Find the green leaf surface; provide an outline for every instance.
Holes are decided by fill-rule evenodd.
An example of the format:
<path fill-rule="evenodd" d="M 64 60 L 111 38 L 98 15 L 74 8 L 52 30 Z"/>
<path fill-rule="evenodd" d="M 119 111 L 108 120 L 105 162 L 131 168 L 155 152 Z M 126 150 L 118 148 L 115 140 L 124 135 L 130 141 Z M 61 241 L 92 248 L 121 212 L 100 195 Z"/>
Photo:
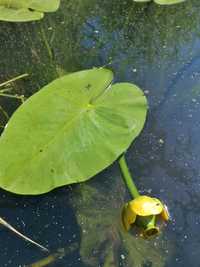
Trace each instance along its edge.
<path fill-rule="evenodd" d="M 184 0 L 153 0 L 154 2 L 160 5 L 169 5 L 176 4 L 186 1 Z M 149 2 L 152 0 L 133 0 L 136 2 Z"/>
<path fill-rule="evenodd" d="M 110 86 L 113 78 L 112 72 L 106 69 L 101 68 L 82 71 L 67 75 L 54 81 L 46 86 L 20 106 L 11 118 L 0 139 L 0 186 L 9 191 L 21 194 L 41 194 L 60 186 L 79 182 L 87 180 L 113 163 L 129 146 L 142 130 L 145 120 L 147 108 L 146 98 L 138 87 L 129 83 L 118 83 Z"/>
<path fill-rule="evenodd" d="M 162 5 L 169 5 L 176 4 L 186 1 L 184 0 L 154 0 L 155 3 Z"/>
<path fill-rule="evenodd" d="M 60 2 L 60 0 L 42 0 L 44 1 L 36 0 L 0 0 L 0 20 L 6 21 L 17 22 L 23 22 L 28 21 L 39 20 L 43 18 L 44 14 L 43 12 L 53 12 L 57 10 L 59 6 Z"/>
<path fill-rule="evenodd" d="M 0 7 L 0 20 L 7 21 L 24 22 L 26 21 L 39 20 L 43 18 L 44 14 L 40 12 L 34 11 L 29 11 L 31 10 L 20 8 L 22 9 L 14 9 L 8 8 L 1 6 Z"/>

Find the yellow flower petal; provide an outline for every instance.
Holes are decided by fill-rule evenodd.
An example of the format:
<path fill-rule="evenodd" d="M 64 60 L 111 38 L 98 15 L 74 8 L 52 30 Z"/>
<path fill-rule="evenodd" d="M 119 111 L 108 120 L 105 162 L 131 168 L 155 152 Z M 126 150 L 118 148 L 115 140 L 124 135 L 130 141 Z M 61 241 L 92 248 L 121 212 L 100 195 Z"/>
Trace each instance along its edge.
<path fill-rule="evenodd" d="M 130 209 L 137 215 L 142 216 L 158 215 L 159 213 L 160 215 L 163 210 L 163 206 L 159 199 L 150 197 L 148 196 L 140 196 L 129 202 Z"/>
<path fill-rule="evenodd" d="M 161 216 L 164 221 L 168 221 L 170 218 L 169 212 L 167 206 L 165 205 L 163 205 L 163 209 L 161 213 Z"/>
<path fill-rule="evenodd" d="M 134 212 L 131 208 L 130 203 L 127 203 L 124 207 L 122 211 L 122 221 L 124 226 L 127 231 L 130 229 L 131 225 L 135 222 L 136 218 L 136 214 Z"/>

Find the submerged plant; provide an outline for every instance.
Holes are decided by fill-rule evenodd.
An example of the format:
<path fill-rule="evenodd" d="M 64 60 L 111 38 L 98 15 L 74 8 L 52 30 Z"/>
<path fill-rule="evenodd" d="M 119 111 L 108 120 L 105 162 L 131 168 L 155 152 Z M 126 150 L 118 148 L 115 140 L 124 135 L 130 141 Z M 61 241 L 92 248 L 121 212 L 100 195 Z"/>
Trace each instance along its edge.
<path fill-rule="evenodd" d="M 169 241 L 160 237 L 156 239 L 156 248 L 154 245 L 155 240 L 151 239 L 147 240 L 139 237 L 130 231 L 126 231 L 123 226 L 121 220 L 121 208 L 127 197 L 126 191 L 119 173 L 117 171 L 111 174 L 110 176 L 109 171 L 99 175 L 99 179 L 95 179 L 87 183 L 76 185 L 70 195 L 70 202 L 76 216 L 79 227 L 81 241 L 80 244 L 80 255 L 82 260 L 87 266 L 94 267 L 100 266 L 105 267 L 114 267 L 119 266 L 123 267 L 132 266 L 142 267 L 146 266 L 157 267 L 164 267 L 166 263 L 166 256 L 170 257 L 173 250 Z M 168 249 L 168 256 L 163 252 Z"/>
<path fill-rule="evenodd" d="M 24 74 L 22 74 L 11 79 L 2 83 L 0 83 L 0 96 L 2 96 L 10 98 L 20 99 L 22 102 L 23 104 L 24 100 L 24 96 L 23 95 L 19 95 L 21 96 L 15 94 L 15 95 L 7 93 L 10 92 L 12 89 L 12 87 L 10 87 L 11 84 L 16 81 L 24 78 L 28 76 L 28 74 L 26 73 Z"/>
<path fill-rule="evenodd" d="M 161 5 L 169 5 L 176 4 L 186 1 L 184 0 L 133 0 L 136 2 L 149 2 L 153 1 L 158 4 Z"/>
<path fill-rule="evenodd" d="M 65 257 L 72 253 L 76 250 L 78 249 L 78 243 L 73 243 L 67 246 L 68 247 L 58 248 L 56 252 L 52 253 L 44 258 L 41 259 L 37 261 L 30 264 L 26 265 L 26 267 L 43 267 L 51 265 L 54 263 L 56 263 L 63 259 Z"/>
<path fill-rule="evenodd" d="M 53 12 L 57 10 L 60 4 L 60 0 L 9 0 L 0 0 L 0 20 L 14 22 L 23 22 L 28 21 L 39 20 L 43 18 L 45 12 Z"/>
<path fill-rule="evenodd" d="M 9 93 L 12 91 L 13 87 L 11 86 L 15 81 L 19 80 L 28 76 L 28 74 L 26 73 L 17 76 L 7 81 L 0 83 L 0 97 L 4 97 L 14 99 L 19 100 L 23 103 L 25 100 L 23 95 L 13 94 Z M 3 116 L 7 122 L 9 120 L 9 116 L 5 109 L 0 105 L 0 113 L 4 115 Z M 4 124 L 1 120 L 0 123 L 0 128 L 4 128 Z"/>

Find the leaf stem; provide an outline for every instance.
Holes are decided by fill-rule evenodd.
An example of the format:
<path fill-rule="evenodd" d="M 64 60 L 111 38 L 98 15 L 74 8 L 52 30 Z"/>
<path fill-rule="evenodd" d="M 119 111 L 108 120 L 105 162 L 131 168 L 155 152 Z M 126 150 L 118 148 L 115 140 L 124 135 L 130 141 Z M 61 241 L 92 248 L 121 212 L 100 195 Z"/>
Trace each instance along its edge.
<path fill-rule="evenodd" d="M 9 120 L 9 116 L 7 112 L 5 111 L 1 105 L 0 106 L 0 110 L 6 119 Z"/>
<path fill-rule="evenodd" d="M 16 95 L 12 95 L 3 93 L 0 93 L 0 96 L 5 97 L 17 99 L 21 100 L 23 103 L 23 96 Z"/>
<path fill-rule="evenodd" d="M 140 196 L 140 195 L 136 186 L 133 180 L 128 167 L 126 161 L 124 153 L 119 159 L 119 161 L 118 159 L 119 164 L 122 174 L 124 181 L 126 184 L 133 198 L 135 198 L 139 196 Z"/>
<path fill-rule="evenodd" d="M 2 87 L 10 83 L 23 78 L 28 76 L 28 74 L 26 73 L 24 74 L 22 74 L 11 79 L 7 81 L 0 84 L 0 87 Z"/>
<path fill-rule="evenodd" d="M 136 198 L 140 196 L 140 194 L 133 180 L 128 167 L 126 161 L 124 153 L 118 160 L 119 164 L 122 174 L 124 181 L 126 184 L 133 198 Z M 142 217 L 140 215 L 137 220 L 138 225 L 142 226 L 144 229 L 145 238 L 146 237 L 150 237 L 156 235 L 159 231 L 158 227 L 156 227 L 156 216 L 154 215 L 150 216 L 146 216 Z"/>
<path fill-rule="evenodd" d="M 48 53 L 48 55 L 51 61 L 53 61 L 53 54 L 50 46 L 48 41 L 44 30 L 42 26 L 41 25 L 40 23 L 40 28 L 43 41 Z"/>

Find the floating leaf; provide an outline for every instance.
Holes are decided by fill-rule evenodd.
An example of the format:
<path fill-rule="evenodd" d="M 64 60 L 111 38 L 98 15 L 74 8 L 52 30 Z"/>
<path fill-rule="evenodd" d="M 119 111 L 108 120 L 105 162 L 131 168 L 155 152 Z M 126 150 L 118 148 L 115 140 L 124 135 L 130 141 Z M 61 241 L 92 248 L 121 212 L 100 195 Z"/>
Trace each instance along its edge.
<path fill-rule="evenodd" d="M 59 6 L 60 2 L 60 0 L 42 0 L 44 1 L 38 0 L 0 0 L 0 20 L 6 21 L 19 22 L 38 20 L 42 19 L 44 15 L 44 12 L 52 12 L 57 10 Z"/>
<path fill-rule="evenodd" d="M 112 72 L 106 69 L 101 68 L 77 72 L 64 76 L 52 82 L 30 98 L 23 104 L 19 108 L 11 118 L 0 139 L 0 186 L 9 191 L 21 194 L 38 194 L 46 192 L 60 186 L 87 180 L 108 166 L 113 162 L 128 148 L 131 143 L 138 135 L 143 127 L 146 115 L 147 106 L 146 99 L 141 90 L 133 84 L 127 83 L 118 83 L 110 86 L 113 78 Z"/>
<path fill-rule="evenodd" d="M 162 5 L 169 5 L 176 4 L 186 1 L 184 0 L 153 0 L 155 3 Z M 151 2 L 152 0 L 133 0 L 136 2 Z"/>

